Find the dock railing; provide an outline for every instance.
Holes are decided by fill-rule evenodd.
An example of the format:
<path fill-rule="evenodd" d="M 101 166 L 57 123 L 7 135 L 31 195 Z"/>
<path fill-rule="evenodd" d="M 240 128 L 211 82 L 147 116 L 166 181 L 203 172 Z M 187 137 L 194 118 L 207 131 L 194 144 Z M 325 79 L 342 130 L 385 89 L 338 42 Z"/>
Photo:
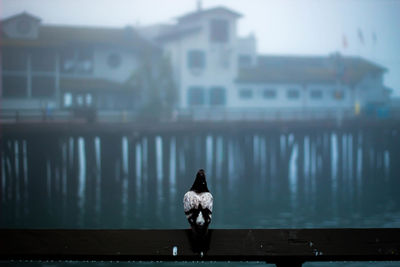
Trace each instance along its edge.
<path fill-rule="evenodd" d="M 301 266 L 304 262 L 345 261 L 400 261 L 400 228 L 386 228 L 350 229 L 210 229 L 205 242 L 198 243 L 197 239 L 193 238 L 190 230 L 181 229 L 163 230 L 90 230 L 30 229 L 0 229 L 0 261 L 23 261 L 27 260 L 48 261 L 55 260 L 62 261 L 66 260 L 81 261 L 261 261 L 279 266 Z"/>

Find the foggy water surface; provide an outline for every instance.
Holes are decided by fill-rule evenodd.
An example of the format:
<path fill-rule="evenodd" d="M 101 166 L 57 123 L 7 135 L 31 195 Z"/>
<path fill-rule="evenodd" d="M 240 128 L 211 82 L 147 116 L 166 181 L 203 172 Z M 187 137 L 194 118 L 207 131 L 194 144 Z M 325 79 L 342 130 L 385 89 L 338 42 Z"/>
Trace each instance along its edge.
<path fill-rule="evenodd" d="M 2 215 L 0 219 L 0 227 L 26 228 L 186 228 L 187 224 L 182 207 L 182 196 L 191 185 L 198 169 L 205 168 L 209 187 L 215 198 L 215 209 L 211 228 L 289 228 L 332 227 L 400 227 L 399 168 L 399 137 L 396 131 L 373 133 L 347 132 L 287 133 L 268 133 L 244 131 L 239 133 L 221 133 L 170 135 L 121 135 L 86 137 L 81 136 L 59 137 L 54 136 L 4 140 L 1 164 L 1 199 Z"/>

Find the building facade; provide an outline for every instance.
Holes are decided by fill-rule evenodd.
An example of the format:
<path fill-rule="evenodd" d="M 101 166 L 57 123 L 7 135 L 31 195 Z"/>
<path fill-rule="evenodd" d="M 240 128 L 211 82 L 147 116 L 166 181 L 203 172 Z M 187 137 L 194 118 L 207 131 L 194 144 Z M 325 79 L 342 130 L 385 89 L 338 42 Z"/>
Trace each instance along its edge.
<path fill-rule="evenodd" d="M 381 106 L 388 102 L 389 90 L 383 86 L 383 74 L 387 69 L 359 57 L 345 57 L 337 53 L 325 56 L 278 56 L 257 54 L 255 36 L 239 37 L 237 33 L 237 21 L 242 15 L 223 6 L 204 10 L 200 9 L 194 12 L 178 17 L 175 24 L 165 25 L 156 25 L 139 29 L 145 38 L 161 44 L 164 51 L 171 59 L 177 83 L 179 87 L 179 113 L 195 119 L 301 119 L 335 117 L 352 117 L 371 106 Z"/>
<path fill-rule="evenodd" d="M 364 111 L 385 105 L 389 97 L 389 90 L 382 85 L 385 68 L 361 58 L 343 56 L 337 53 L 325 56 L 292 56 L 260 55 L 256 52 L 256 36 L 238 37 L 237 25 L 240 14 L 223 6 L 209 9 L 200 9 L 177 18 L 174 24 L 160 24 L 144 27 L 105 28 L 60 26 L 42 24 L 40 18 L 24 13 L 2 20 L 1 57 L 1 108 L 3 117 L 8 114 L 13 117 L 36 114 L 55 115 L 59 118 L 83 111 L 94 110 L 99 118 L 113 118 L 117 120 L 135 120 L 134 115 L 144 102 L 147 89 L 134 87 L 131 82 L 133 74 L 143 63 L 145 54 L 155 58 L 163 56 L 170 60 L 174 81 L 178 90 L 175 108 L 175 118 L 202 120 L 226 120 L 251 119 L 255 120 L 286 119 L 338 118 L 357 116 Z"/>
<path fill-rule="evenodd" d="M 128 84 L 132 74 L 140 65 L 144 54 L 158 55 L 160 51 L 138 35 L 132 27 L 118 28 L 101 28 L 43 25 L 38 18 L 26 13 L 22 13 L 2 21 L 1 56 L 2 89 L 1 94 L 1 108 L 3 116 L 15 117 L 15 113 L 20 117 L 31 117 L 47 115 L 59 118 L 70 117 L 71 113 L 82 111 L 94 110 L 100 116 L 121 118 L 122 114 L 127 117 L 140 106 L 144 93 Z"/>

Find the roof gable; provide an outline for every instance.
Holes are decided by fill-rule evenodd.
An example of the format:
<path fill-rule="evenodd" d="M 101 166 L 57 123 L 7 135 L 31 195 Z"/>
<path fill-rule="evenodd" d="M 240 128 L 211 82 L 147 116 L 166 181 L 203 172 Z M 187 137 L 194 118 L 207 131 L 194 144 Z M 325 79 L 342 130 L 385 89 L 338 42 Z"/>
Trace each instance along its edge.
<path fill-rule="evenodd" d="M 2 22 L 3 24 L 8 23 L 8 22 L 13 20 L 22 18 L 32 20 L 40 23 L 41 19 L 31 14 L 24 11 L 24 12 L 11 16 L 2 20 Z"/>
<path fill-rule="evenodd" d="M 36 39 L 38 35 L 40 19 L 28 13 L 24 12 L 19 14 L 18 14 L 2 20 L 2 35 L 4 32 L 4 37 L 16 39 Z"/>

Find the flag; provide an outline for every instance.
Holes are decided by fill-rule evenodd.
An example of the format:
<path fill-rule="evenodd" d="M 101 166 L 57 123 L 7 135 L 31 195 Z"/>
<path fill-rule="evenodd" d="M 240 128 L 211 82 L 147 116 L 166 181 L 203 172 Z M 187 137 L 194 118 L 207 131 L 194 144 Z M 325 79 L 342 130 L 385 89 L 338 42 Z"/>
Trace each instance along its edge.
<path fill-rule="evenodd" d="M 364 45 L 364 39 L 363 34 L 360 28 L 359 27 L 357 31 L 359 42 L 360 40 L 360 43 Z"/>
<path fill-rule="evenodd" d="M 342 39 L 342 44 L 344 49 L 346 49 L 348 47 L 348 43 L 346 35 L 343 34 Z"/>

